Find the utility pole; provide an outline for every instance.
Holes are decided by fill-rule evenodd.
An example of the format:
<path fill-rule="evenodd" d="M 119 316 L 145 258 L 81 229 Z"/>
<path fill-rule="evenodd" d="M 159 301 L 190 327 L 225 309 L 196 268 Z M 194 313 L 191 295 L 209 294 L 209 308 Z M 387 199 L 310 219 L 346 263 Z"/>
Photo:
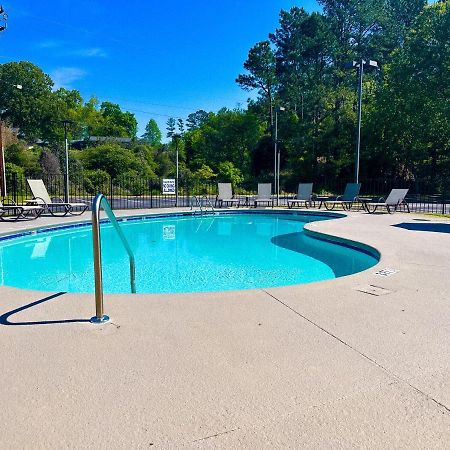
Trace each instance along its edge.
<path fill-rule="evenodd" d="M 3 143 L 3 123 L 1 115 L 3 113 L 0 113 L 0 163 L 1 167 L 0 168 L 0 184 L 1 194 L 4 199 L 6 196 L 6 180 L 5 159 Z M 0 17 L 3 22 L 3 25 L 0 25 L 0 31 L 4 31 L 7 26 L 6 22 L 7 18 L 7 15 L 4 10 L 3 6 L 0 6 Z"/>
<path fill-rule="evenodd" d="M 74 123 L 73 121 L 66 119 L 61 121 L 64 126 L 65 151 L 65 158 L 64 181 L 64 201 L 69 204 L 69 154 L 68 131 L 68 126 Z"/>
<path fill-rule="evenodd" d="M 280 179 L 280 153 L 278 145 L 278 113 L 285 111 L 285 108 L 280 106 L 275 109 L 275 127 L 274 150 L 274 187 L 276 195 L 277 201 L 277 206 L 279 205 L 279 201 Z"/>
<path fill-rule="evenodd" d="M 179 139 L 181 138 L 181 134 L 175 134 L 174 133 L 173 138 L 175 142 L 176 156 L 176 199 L 175 206 L 178 206 L 178 195 L 179 177 L 179 146 L 178 148 Z"/>

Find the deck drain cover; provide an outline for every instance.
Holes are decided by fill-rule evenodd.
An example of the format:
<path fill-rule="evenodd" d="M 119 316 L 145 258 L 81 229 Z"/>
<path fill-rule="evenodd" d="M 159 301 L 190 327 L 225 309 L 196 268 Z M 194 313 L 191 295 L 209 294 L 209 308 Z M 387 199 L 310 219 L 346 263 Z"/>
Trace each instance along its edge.
<path fill-rule="evenodd" d="M 379 286 L 371 285 L 365 285 L 363 286 L 359 286 L 355 288 L 355 290 L 372 295 L 376 296 L 380 296 L 389 294 L 393 292 L 393 291 L 384 288 Z"/>
<path fill-rule="evenodd" d="M 391 268 L 385 268 L 383 269 L 378 270 L 380 271 L 375 272 L 375 275 L 382 276 L 386 277 L 391 276 L 399 272 L 399 270 Z"/>

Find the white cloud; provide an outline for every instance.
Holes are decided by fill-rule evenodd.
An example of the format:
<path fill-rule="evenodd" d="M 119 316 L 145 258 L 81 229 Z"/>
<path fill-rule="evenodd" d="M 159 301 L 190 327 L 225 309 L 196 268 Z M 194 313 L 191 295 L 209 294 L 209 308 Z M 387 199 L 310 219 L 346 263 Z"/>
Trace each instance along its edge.
<path fill-rule="evenodd" d="M 76 56 L 87 57 L 96 57 L 103 58 L 107 57 L 107 53 L 102 49 L 97 47 L 94 47 L 90 48 L 86 48 L 75 50 L 70 53 Z"/>
<path fill-rule="evenodd" d="M 45 40 L 41 41 L 40 41 L 35 44 L 37 48 L 47 49 L 54 48 L 59 48 L 63 46 L 63 41 L 50 39 Z"/>
<path fill-rule="evenodd" d="M 79 68 L 73 67 L 59 67 L 50 73 L 50 77 L 51 77 L 54 83 L 54 90 L 58 89 L 62 87 L 68 89 L 72 89 L 72 83 L 85 77 L 87 72 Z"/>

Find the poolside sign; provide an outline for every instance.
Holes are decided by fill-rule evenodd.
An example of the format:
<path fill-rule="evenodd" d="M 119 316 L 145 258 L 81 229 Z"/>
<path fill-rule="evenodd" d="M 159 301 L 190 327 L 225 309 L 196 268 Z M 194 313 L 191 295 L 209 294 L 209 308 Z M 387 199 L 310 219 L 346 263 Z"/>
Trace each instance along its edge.
<path fill-rule="evenodd" d="M 162 182 L 162 193 L 165 194 L 171 194 L 175 195 L 176 193 L 176 186 L 175 179 L 163 179 Z"/>

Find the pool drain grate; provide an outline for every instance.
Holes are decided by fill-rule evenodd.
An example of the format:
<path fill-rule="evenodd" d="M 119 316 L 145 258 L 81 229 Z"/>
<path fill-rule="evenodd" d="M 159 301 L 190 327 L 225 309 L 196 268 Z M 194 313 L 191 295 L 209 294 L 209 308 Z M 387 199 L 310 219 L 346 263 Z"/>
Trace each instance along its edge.
<path fill-rule="evenodd" d="M 383 269 L 378 270 L 380 271 L 375 272 L 375 275 L 382 276 L 386 277 L 391 276 L 399 272 L 399 270 L 390 268 L 385 268 Z"/>
<path fill-rule="evenodd" d="M 380 296 L 387 295 L 394 292 L 390 290 L 379 286 L 373 285 L 365 285 L 363 286 L 359 286 L 355 288 L 354 289 L 360 292 L 375 296 Z"/>

